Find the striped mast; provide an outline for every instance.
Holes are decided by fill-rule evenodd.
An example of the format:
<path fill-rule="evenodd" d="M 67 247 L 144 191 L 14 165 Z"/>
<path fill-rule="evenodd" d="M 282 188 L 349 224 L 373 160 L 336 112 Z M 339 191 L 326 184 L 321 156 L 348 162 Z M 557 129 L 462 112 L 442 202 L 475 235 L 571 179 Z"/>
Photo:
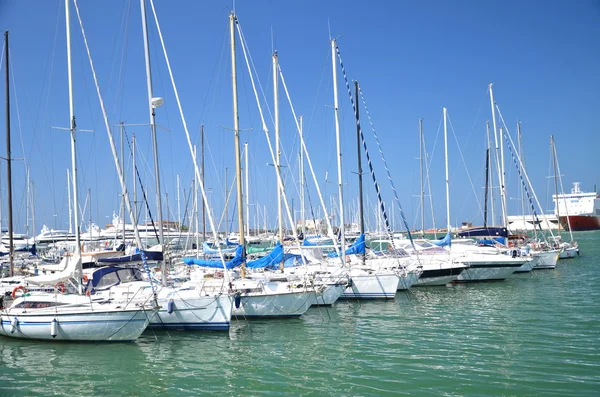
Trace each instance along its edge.
<path fill-rule="evenodd" d="M 336 131 L 337 166 L 338 180 L 339 207 L 340 223 L 340 240 L 341 250 L 340 254 L 343 262 L 345 263 L 345 244 L 344 209 L 342 176 L 342 157 L 341 146 L 340 131 L 338 107 L 337 71 L 336 62 L 336 39 L 331 39 L 332 64 L 334 99 L 335 127 Z"/>

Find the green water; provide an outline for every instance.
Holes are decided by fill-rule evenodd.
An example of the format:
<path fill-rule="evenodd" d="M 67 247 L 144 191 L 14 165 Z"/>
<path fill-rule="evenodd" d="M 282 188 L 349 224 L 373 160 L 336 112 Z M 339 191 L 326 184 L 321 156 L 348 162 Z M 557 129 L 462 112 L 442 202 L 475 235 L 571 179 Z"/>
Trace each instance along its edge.
<path fill-rule="evenodd" d="M 420 289 L 398 294 L 394 302 L 339 303 L 328 309 L 312 309 L 300 319 L 233 323 L 230 333 L 146 333 L 134 344 L 78 344 L 22 341 L 0 338 L 0 396 L 143 396 L 258 395 L 372 396 L 405 394 L 439 396 L 600 396 L 600 231 L 576 234 L 582 251 L 581 258 L 560 261 L 556 269 L 512 276 L 503 282 Z"/>

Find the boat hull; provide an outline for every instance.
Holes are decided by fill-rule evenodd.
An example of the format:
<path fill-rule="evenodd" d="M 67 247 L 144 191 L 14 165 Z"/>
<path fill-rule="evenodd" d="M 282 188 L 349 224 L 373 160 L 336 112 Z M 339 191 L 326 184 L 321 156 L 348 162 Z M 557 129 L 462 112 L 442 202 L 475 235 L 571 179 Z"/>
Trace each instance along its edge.
<path fill-rule="evenodd" d="M 330 306 L 334 304 L 341 296 L 343 294 L 347 284 L 345 283 L 343 284 L 339 283 L 337 284 L 332 284 L 326 285 L 324 290 L 322 294 L 316 294 L 313 302 L 311 306 Z"/>
<path fill-rule="evenodd" d="M 559 256 L 559 259 L 566 259 L 578 257 L 580 254 L 579 248 L 577 247 L 571 247 L 567 248 L 564 248 L 561 252 Z"/>
<path fill-rule="evenodd" d="M 600 230 L 600 216 L 587 215 L 572 215 L 570 216 L 564 216 L 560 216 L 559 220 L 561 225 L 565 230 L 569 230 L 569 224 L 572 231 L 583 231 Z"/>
<path fill-rule="evenodd" d="M 148 325 L 154 313 L 139 309 L 84 312 L 60 313 L 43 313 L 38 314 L 34 312 L 22 313 L 12 313 L 10 309 L 0 313 L 0 335 L 24 339 L 76 341 L 132 341 L 138 338 Z"/>
<path fill-rule="evenodd" d="M 559 251 L 549 251 L 547 252 L 538 252 L 533 254 L 535 262 L 534 270 L 553 269 L 555 268 L 559 257 Z"/>
<path fill-rule="evenodd" d="M 466 268 L 462 266 L 458 268 L 446 267 L 448 268 L 432 268 L 424 267 L 423 271 L 421 275 L 414 285 L 415 287 L 428 286 L 443 286 L 457 279 L 459 274 Z"/>
<path fill-rule="evenodd" d="M 158 302 L 161 307 L 150 323 L 149 327 L 156 329 L 181 330 L 222 331 L 229 331 L 233 305 L 233 298 L 228 295 L 206 296 L 199 296 L 196 290 L 183 290 L 166 297 L 159 296 Z"/>
<path fill-rule="evenodd" d="M 523 263 L 485 264 L 479 263 L 468 263 L 469 266 L 463 270 L 457 278 L 455 282 L 472 282 L 495 281 L 500 281 L 504 280 L 512 274 L 519 268 L 521 267 Z"/>
<path fill-rule="evenodd" d="M 386 274 L 351 275 L 351 284 L 344 291 L 340 299 L 394 299 L 397 291 L 400 277 L 393 273 L 385 273 Z"/>
<path fill-rule="evenodd" d="M 234 302 L 232 315 L 239 319 L 270 318 L 298 317 L 305 313 L 315 300 L 316 291 L 305 291 L 305 292 L 271 293 L 252 294 L 248 295 L 242 294 L 234 298 Z"/>
<path fill-rule="evenodd" d="M 406 273 L 406 275 L 401 275 L 399 280 L 397 289 L 398 291 L 403 290 L 407 290 L 409 289 L 417 282 L 421 275 L 421 271 L 411 271 Z"/>

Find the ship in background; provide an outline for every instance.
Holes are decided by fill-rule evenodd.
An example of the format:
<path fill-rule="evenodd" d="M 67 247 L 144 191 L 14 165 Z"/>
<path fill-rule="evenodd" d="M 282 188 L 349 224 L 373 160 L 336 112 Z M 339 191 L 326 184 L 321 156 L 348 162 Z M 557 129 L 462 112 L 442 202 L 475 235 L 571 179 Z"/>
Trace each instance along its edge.
<path fill-rule="evenodd" d="M 555 206 L 554 213 L 558 215 L 561 226 L 566 230 L 579 231 L 600 230 L 600 195 L 595 192 L 583 192 L 581 191 L 579 182 L 574 182 L 570 194 L 565 194 L 553 195 L 553 199 Z"/>

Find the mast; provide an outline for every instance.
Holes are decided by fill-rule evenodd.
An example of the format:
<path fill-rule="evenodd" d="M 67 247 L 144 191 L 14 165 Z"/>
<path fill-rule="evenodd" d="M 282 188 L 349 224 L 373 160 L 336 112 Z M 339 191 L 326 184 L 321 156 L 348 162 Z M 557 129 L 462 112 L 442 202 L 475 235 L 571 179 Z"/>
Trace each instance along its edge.
<path fill-rule="evenodd" d="M 449 189 L 449 180 L 448 157 L 448 152 L 447 129 L 447 108 L 443 107 L 444 129 L 444 136 L 445 158 L 445 175 L 446 197 L 446 201 L 447 223 L 447 233 L 451 232 L 450 208 Z"/>
<path fill-rule="evenodd" d="M 362 168 L 361 134 L 359 112 L 358 100 L 359 90 L 359 86 L 358 81 L 354 81 L 355 89 L 355 98 L 357 98 L 357 106 L 355 106 L 356 125 L 357 127 L 356 131 L 357 141 L 357 161 L 358 185 L 359 195 L 358 199 L 359 209 L 359 220 L 360 234 L 364 235 L 365 231 L 364 224 L 364 216 L 363 193 Z M 361 261 L 364 266 L 365 263 L 365 256 L 364 252 L 361 256 Z"/>
<path fill-rule="evenodd" d="M 301 145 L 300 146 L 300 180 L 301 188 L 300 193 L 301 229 L 303 237 L 305 236 L 305 198 L 304 193 L 305 195 L 304 188 L 304 162 L 303 151 Z M 299 116 L 299 123 L 300 127 L 299 131 L 302 142 L 303 128 L 303 116 Z"/>
<path fill-rule="evenodd" d="M 278 55 L 276 51 L 272 54 L 274 94 L 274 113 L 275 135 L 275 150 L 276 154 L 275 161 L 275 166 L 277 169 L 277 175 L 280 171 L 280 158 L 281 154 L 280 145 L 279 109 L 278 88 L 279 83 L 278 74 Z M 277 188 L 278 234 L 280 243 L 283 244 L 284 240 L 284 232 L 281 190 L 277 183 Z M 283 261 L 280 264 L 280 270 L 283 271 Z"/>
<path fill-rule="evenodd" d="M 504 217 L 504 222 L 503 226 L 508 228 L 507 207 L 506 182 L 505 165 L 504 158 L 503 127 L 499 127 L 499 132 L 500 157 L 501 171 L 501 188 L 502 206 Z"/>
<path fill-rule="evenodd" d="M 501 199 L 502 219 L 502 223 L 504 227 L 507 223 L 506 216 L 505 193 L 502 173 L 503 168 L 500 163 L 500 152 L 498 140 L 498 134 L 496 122 L 495 105 L 493 94 L 492 83 L 490 83 L 489 86 L 490 100 L 492 112 L 492 118 L 494 138 L 495 142 L 496 156 L 496 161 L 498 172 L 498 177 L 500 188 Z"/>
<path fill-rule="evenodd" d="M 522 122 L 518 121 L 517 126 L 518 140 L 518 144 L 519 156 L 522 160 L 524 164 L 523 152 L 522 139 L 521 127 L 521 123 Z M 523 221 L 523 225 L 524 229 L 526 227 L 525 206 L 525 194 L 522 185 L 520 187 L 521 193 L 520 191 L 521 199 L 521 210 Z"/>
<path fill-rule="evenodd" d="M 145 62 L 148 102 L 150 117 L 151 132 L 153 145 L 154 165 L 156 188 L 156 193 L 159 230 L 159 244 L 163 244 L 162 248 L 164 251 L 163 219 L 162 214 L 161 188 L 156 129 L 155 118 L 155 108 L 163 104 L 162 98 L 153 98 L 152 79 L 147 26 L 145 0 L 140 0 L 142 24 L 144 42 Z M 166 272 L 167 272 L 166 261 L 163 260 L 161 267 L 162 279 L 162 284 L 166 285 L 167 281 Z"/>
<path fill-rule="evenodd" d="M 121 169 L 125 170 L 124 169 L 124 163 L 125 159 L 124 156 L 125 152 L 124 147 L 124 125 L 122 121 L 120 123 L 120 133 L 121 155 Z M 121 205 L 122 221 L 122 234 L 123 232 L 122 241 L 125 245 L 125 234 L 126 230 L 125 223 L 125 197 L 122 193 Z"/>
<path fill-rule="evenodd" d="M 338 178 L 339 209 L 340 219 L 341 257 L 344 264 L 346 257 L 345 250 L 345 237 L 343 194 L 342 173 L 342 155 L 341 148 L 340 129 L 338 109 L 337 69 L 336 66 L 336 39 L 331 39 L 332 63 L 333 82 L 334 98 L 335 125 L 336 133 L 337 166 Z"/>
<path fill-rule="evenodd" d="M 491 185 L 492 185 L 489 191 L 490 199 L 491 219 L 491 223 L 495 225 L 495 211 L 494 200 L 493 177 L 493 166 L 489 168 L 489 173 Z M 490 162 L 492 157 L 491 146 L 491 137 L 490 126 L 489 121 L 486 121 L 487 148 L 489 154 Z"/>
<path fill-rule="evenodd" d="M 275 159 L 276 175 L 280 175 L 281 156 L 280 143 L 279 109 L 279 100 L 278 93 L 279 95 L 278 63 L 278 55 L 276 50 L 272 56 L 273 72 L 274 108 L 275 139 Z M 279 241 L 282 245 L 284 241 L 284 227 L 283 222 L 282 199 L 282 192 L 278 183 L 277 184 L 277 189 L 278 231 Z M 284 269 L 284 263 L 282 259 L 279 265 L 279 269 L 282 273 Z"/>
<path fill-rule="evenodd" d="M 67 168 L 66 172 L 67 176 L 67 183 L 68 203 L 69 223 L 69 227 L 68 231 L 69 233 L 73 233 L 72 222 L 72 218 L 73 216 L 72 211 L 71 190 L 71 181 L 70 172 L 68 168 Z"/>
<path fill-rule="evenodd" d="M 132 136 L 132 158 L 133 180 L 133 223 L 136 228 L 138 223 L 137 204 L 137 186 L 136 163 L 136 138 L 134 133 Z"/>
<path fill-rule="evenodd" d="M 424 174 L 423 163 L 424 159 L 423 146 L 424 137 L 423 132 L 423 119 L 419 119 L 420 143 L 420 184 L 421 192 L 420 196 L 421 202 L 421 211 L 422 235 L 424 238 L 425 230 L 425 217 L 424 213 L 425 209 L 424 208 L 425 203 L 424 180 Z"/>
<path fill-rule="evenodd" d="M 7 164 L 7 180 L 8 188 L 7 186 L 8 202 L 8 222 L 9 244 L 10 275 L 14 277 L 14 260 L 13 255 L 14 251 L 13 232 L 12 196 L 12 180 L 11 147 L 10 118 L 9 67 L 9 32 L 5 31 L 5 72 L 6 94 L 6 148 L 7 152 L 6 156 Z"/>
<path fill-rule="evenodd" d="M 249 201 L 249 165 L 248 154 L 249 156 L 248 149 L 248 144 L 246 141 L 244 145 L 245 157 L 245 176 L 246 208 L 246 234 L 250 237 L 250 219 L 249 210 L 250 206 Z"/>
<path fill-rule="evenodd" d="M 556 211 L 556 215 L 559 222 L 560 224 L 560 211 L 558 203 L 559 192 L 558 187 L 558 182 L 557 177 L 558 179 L 557 164 L 556 153 L 555 149 L 554 136 L 552 135 L 550 136 L 551 144 L 551 148 L 553 163 L 554 174 L 554 178 L 555 192 L 557 200 Z M 560 237 L 560 225 L 558 228 L 558 234 Z"/>
<path fill-rule="evenodd" d="M 68 79 L 69 99 L 70 121 L 72 166 L 73 205 L 75 209 L 74 214 L 76 245 L 76 251 L 77 256 L 81 256 L 80 227 L 78 197 L 78 186 L 76 152 L 76 125 L 74 111 L 73 84 L 72 79 L 72 68 L 71 45 L 70 18 L 70 5 L 69 0 L 65 0 L 66 29 L 67 43 L 67 59 Z M 78 266 L 82 266 L 80 261 Z"/>
<path fill-rule="evenodd" d="M 235 47 L 235 29 L 236 17 L 232 12 L 229 17 L 230 21 L 231 62 L 232 82 L 233 106 L 234 138 L 236 169 L 237 204 L 238 214 L 239 242 L 243 248 L 243 257 L 246 256 L 245 244 L 244 227 L 243 200 L 241 170 L 240 141 L 239 134 L 239 121 L 238 108 L 237 85 L 236 60 Z M 245 263 L 242 263 L 241 268 L 241 277 L 244 278 L 246 272 Z"/>
<path fill-rule="evenodd" d="M 177 216 L 178 228 L 180 232 L 181 230 L 181 216 L 180 197 L 180 177 L 178 173 L 176 176 L 177 200 Z"/>
<path fill-rule="evenodd" d="M 204 149 L 204 127 L 202 124 L 201 129 L 201 174 L 200 176 L 202 184 L 204 185 Z M 204 198 L 202 198 L 202 214 L 203 242 L 206 241 L 206 218 Z"/>
<path fill-rule="evenodd" d="M 489 178 L 489 158 L 490 154 L 489 149 L 486 149 L 485 164 L 485 181 L 484 202 L 484 228 L 487 228 L 487 221 L 488 200 Z"/>
<path fill-rule="evenodd" d="M 225 167 L 225 206 L 224 210 L 225 216 L 225 239 L 227 239 L 229 230 L 228 225 L 228 207 L 229 203 L 228 180 L 228 167 Z"/>

